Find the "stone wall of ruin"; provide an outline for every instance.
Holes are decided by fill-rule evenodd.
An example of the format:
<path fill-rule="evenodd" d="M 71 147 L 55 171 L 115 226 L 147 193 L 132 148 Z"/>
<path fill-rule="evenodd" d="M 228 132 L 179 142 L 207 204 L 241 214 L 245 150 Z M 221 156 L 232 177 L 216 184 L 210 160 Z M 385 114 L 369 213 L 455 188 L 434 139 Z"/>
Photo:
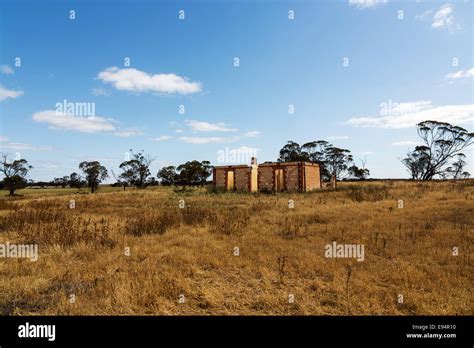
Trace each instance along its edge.
<path fill-rule="evenodd" d="M 285 171 L 285 189 L 288 191 L 297 191 L 300 189 L 299 178 L 299 166 L 295 164 L 295 165 L 286 166 L 284 167 Z"/>
<path fill-rule="evenodd" d="M 276 168 L 284 170 L 285 191 L 309 191 L 321 188 L 320 170 L 319 166 L 313 165 L 299 165 L 296 163 L 292 164 L 284 164 L 266 165 L 258 166 L 258 191 L 274 191 L 274 169 Z M 238 167 L 228 168 L 215 168 L 215 183 L 216 187 L 226 188 L 226 172 L 230 169 L 235 172 L 234 180 L 236 190 L 241 191 L 248 191 L 251 169 L 250 167 Z M 300 186 L 303 182 L 307 185 L 302 188 Z"/>
<path fill-rule="evenodd" d="M 273 178 L 273 168 L 269 166 L 267 167 L 258 167 L 258 187 L 259 191 L 265 190 L 272 191 L 273 191 L 274 187 Z"/>
<path fill-rule="evenodd" d="M 216 187 L 218 187 L 225 188 L 226 186 L 225 177 L 226 179 L 226 173 L 225 175 L 226 170 L 218 168 L 215 171 L 215 183 Z"/>
<path fill-rule="evenodd" d="M 249 178 L 250 168 L 236 168 L 235 171 L 235 184 L 236 190 L 243 191 L 248 191 L 249 189 Z"/>

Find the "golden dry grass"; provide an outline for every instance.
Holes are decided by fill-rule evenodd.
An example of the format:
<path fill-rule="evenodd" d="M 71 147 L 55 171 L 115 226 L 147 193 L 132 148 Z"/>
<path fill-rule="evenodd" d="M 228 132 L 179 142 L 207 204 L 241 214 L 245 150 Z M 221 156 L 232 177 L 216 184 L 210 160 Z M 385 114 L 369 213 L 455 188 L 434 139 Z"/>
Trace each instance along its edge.
<path fill-rule="evenodd" d="M 301 194 L 256 195 L 231 193 L 213 194 L 201 189 L 179 193 L 170 188 L 147 189 L 142 191 L 102 192 L 92 195 L 31 195 L 18 198 L 0 198 L 0 242 L 35 243 L 39 244 L 39 260 L 0 258 L 0 315 L 54 314 L 71 315 L 169 315 L 267 315 L 271 314 L 296 315 L 409 315 L 413 314 L 472 315 L 473 266 L 471 253 L 473 238 L 474 180 L 454 182 L 379 182 L 342 184 L 338 190 Z M 333 242 L 365 245 L 365 260 L 324 258 L 324 246 Z M 185 200 L 186 209 L 178 209 L 179 199 Z M 288 209 L 288 199 L 294 200 L 295 209 Z M 399 199 L 405 201 L 403 210 L 396 207 Z M 75 200 L 76 209 L 68 209 L 71 198 Z M 453 256 L 452 247 L 458 247 L 459 255 Z M 70 303 L 70 294 L 76 295 L 76 303 Z M 403 304 L 397 301 L 399 293 L 404 296 Z M 130 248 L 130 256 L 125 255 L 125 248 Z M 289 301 L 290 293 L 294 296 L 294 304 Z M 180 295 L 184 295 L 184 303 L 179 303 Z"/>

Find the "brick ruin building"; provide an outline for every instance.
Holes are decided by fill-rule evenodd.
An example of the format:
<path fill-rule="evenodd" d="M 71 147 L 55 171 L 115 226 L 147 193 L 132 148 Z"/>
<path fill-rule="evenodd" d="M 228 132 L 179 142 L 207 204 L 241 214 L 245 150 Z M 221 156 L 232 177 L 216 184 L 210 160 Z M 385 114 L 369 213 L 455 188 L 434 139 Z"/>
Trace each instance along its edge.
<path fill-rule="evenodd" d="M 322 187 L 320 168 L 318 164 L 307 162 L 279 162 L 265 163 L 258 165 L 255 157 L 253 157 L 250 166 L 246 165 L 238 165 L 218 166 L 214 167 L 213 174 L 213 182 L 216 187 L 226 189 L 230 191 L 248 191 L 252 192 L 263 191 L 274 192 L 291 191 L 308 192 Z"/>

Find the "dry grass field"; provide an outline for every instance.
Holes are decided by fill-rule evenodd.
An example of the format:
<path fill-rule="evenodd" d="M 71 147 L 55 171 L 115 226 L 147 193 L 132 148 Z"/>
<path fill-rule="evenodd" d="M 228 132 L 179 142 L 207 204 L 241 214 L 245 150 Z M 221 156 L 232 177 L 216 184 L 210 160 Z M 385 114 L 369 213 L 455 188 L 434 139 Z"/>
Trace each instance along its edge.
<path fill-rule="evenodd" d="M 29 192 L 21 197 L 0 197 L 0 243 L 38 243 L 39 261 L 14 258 L 0 258 L 0 315 L 300 315 L 470 315 L 474 314 L 472 297 L 473 271 L 472 249 L 473 239 L 474 180 L 453 182 L 419 182 L 385 181 L 341 184 L 338 189 L 302 194 L 280 194 L 210 193 L 205 188 L 179 192 L 171 188 L 119 191 L 103 190 L 95 194 L 77 194 L 67 191 L 60 195 Z M 325 245 L 333 242 L 365 245 L 365 260 L 324 257 Z M 293 210 L 288 207 L 289 198 L 295 202 Z M 178 208 L 181 198 L 187 206 L 183 209 Z M 75 208 L 70 210 L 69 201 L 75 199 Z M 453 256 L 453 247 L 458 247 L 459 255 Z M 400 198 L 405 206 L 397 208 Z"/>

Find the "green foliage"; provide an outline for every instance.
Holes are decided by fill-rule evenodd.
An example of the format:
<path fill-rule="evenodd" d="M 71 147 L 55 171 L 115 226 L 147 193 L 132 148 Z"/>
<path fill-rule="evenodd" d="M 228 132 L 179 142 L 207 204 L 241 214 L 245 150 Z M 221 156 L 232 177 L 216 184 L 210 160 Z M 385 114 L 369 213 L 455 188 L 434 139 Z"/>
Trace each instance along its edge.
<path fill-rule="evenodd" d="M 352 166 L 348 168 L 348 170 L 350 177 L 351 177 L 358 180 L 365 180 L 370 175 L 370 171 L 369 170 L 364 168 L 360 168 L 355 165 L 352 165 Z"/>
<path fill-rule="evenodd" d="M 179 172 L 178 179 L 178 184 L 182 185 L 186 185 L 193 186 L 199 185 L 201 186 L 205 184 L 208 178 L 212 173 L 212 167 L 209 161 L 204 161 L 200 162 L 195 160 L 193 160 L 180 165 L 176 168 Z"/>
<path fill-rule="evenodd" d="M 69 179 L 69 186 L 73 188 L 78 188 L 78 189 L 86 185 L 86 184 L 82 178 L 78 173 L 74 172 L 70 174 Z"/>
<path fill-rule="evenodd" d="M 13 195 L 16 190 L 23 188 L 25 188 L 27 184 L 27 180 L 22 177 L 18 175 L 13 175 L 15 176 L 5 177 L 3 180 L 3 185 L 10 190 L 10 195 Z"/>
<path fill-rule="evenodd" d="M 349 169 L 353 161 L 353 158 L 349 150 L 343 149 L 336 147 L 324 140 L 319 140 L 317 141 L 309 142 L 300 146 L 297 142 L 290 141 L 280 150 L 278 162 L 301 162 L 299 161 L 311 162 L 320 164 L 322 177 L 325 181 L 329 181 L 332 175 L 335 175 L 337 179 L 341 179 L 350 175 Z M 369 171 L 364 168 L 363 173 L 367 178 Z M 362 174 L 362 172 L 358 172 L 357 174 Z"/>
<path fill-rule="evenodd" d="M 90 187 L 92 193 L 95 192 L 99 184 L 108 177 L 108 170 L 97 161 L 93 161 L 89 162 L 85 161 L 79 164 L 79 168 L 84 172 L 88 187 Z"/>
<path fill-rule="evenodd" d="M 206 184 L 207 180 L 212 173 L 212 167 L 209 161 L 203 161 L 201 162 L 194 160 L 180 165 L 176 168 L 172 166 L 164 167 L 158 172 L 157 176 L 160 180 L 162 185 L 191 186 L 202 186 Z"/>
<path fill-rule="evenodd" d="M 67 187 L 69 184 L 70 180 L 69 176 L 63 176 L 65 177 L 58 178 L 54 178 L 52 182 L 50 183 L 54 186 L 59 186 L 63 188 Z"/>
<path fill-rule="evenodd" d="M 172 166 L 168 166 L 161 169 L 160 169 L 157 175 L 158 178 L 163 186 L 167 186 L 176 185 L 176 184 L 178 180 L 178 175 L 176 171 L 176 167 Z"/>
<path fill-rule="evenodd" d="M 33 168 L 31 165 L 29 165 L 26 159 L 21 159 L 10 161 L 7 154 L 1 154 L 0 173 L 3 174 L 4 178 L 2 181 L 3 186 L 9 190 L 9 195 L 12 196 L 14 195 L 16 190 L 22 188 L 26 187 L 28 181 L 24 178 L 27 176 L 29 170 Z"/>
<path fill-rule="evenodd" d="M 151 174 L 149 168 L 154 159 L 149 156 L 144 154 L 143 152 L 133 153 L 133 150 L 129 150 L 132 155 L 132 159 L 125 161 L 120 164 L 120 169 L 122 169 L 122 173 L 119 177 L 123 184 L 131 186 L 134 185 L 139 188 L 144 188 L 147 184 L 147 177 Z"/>

